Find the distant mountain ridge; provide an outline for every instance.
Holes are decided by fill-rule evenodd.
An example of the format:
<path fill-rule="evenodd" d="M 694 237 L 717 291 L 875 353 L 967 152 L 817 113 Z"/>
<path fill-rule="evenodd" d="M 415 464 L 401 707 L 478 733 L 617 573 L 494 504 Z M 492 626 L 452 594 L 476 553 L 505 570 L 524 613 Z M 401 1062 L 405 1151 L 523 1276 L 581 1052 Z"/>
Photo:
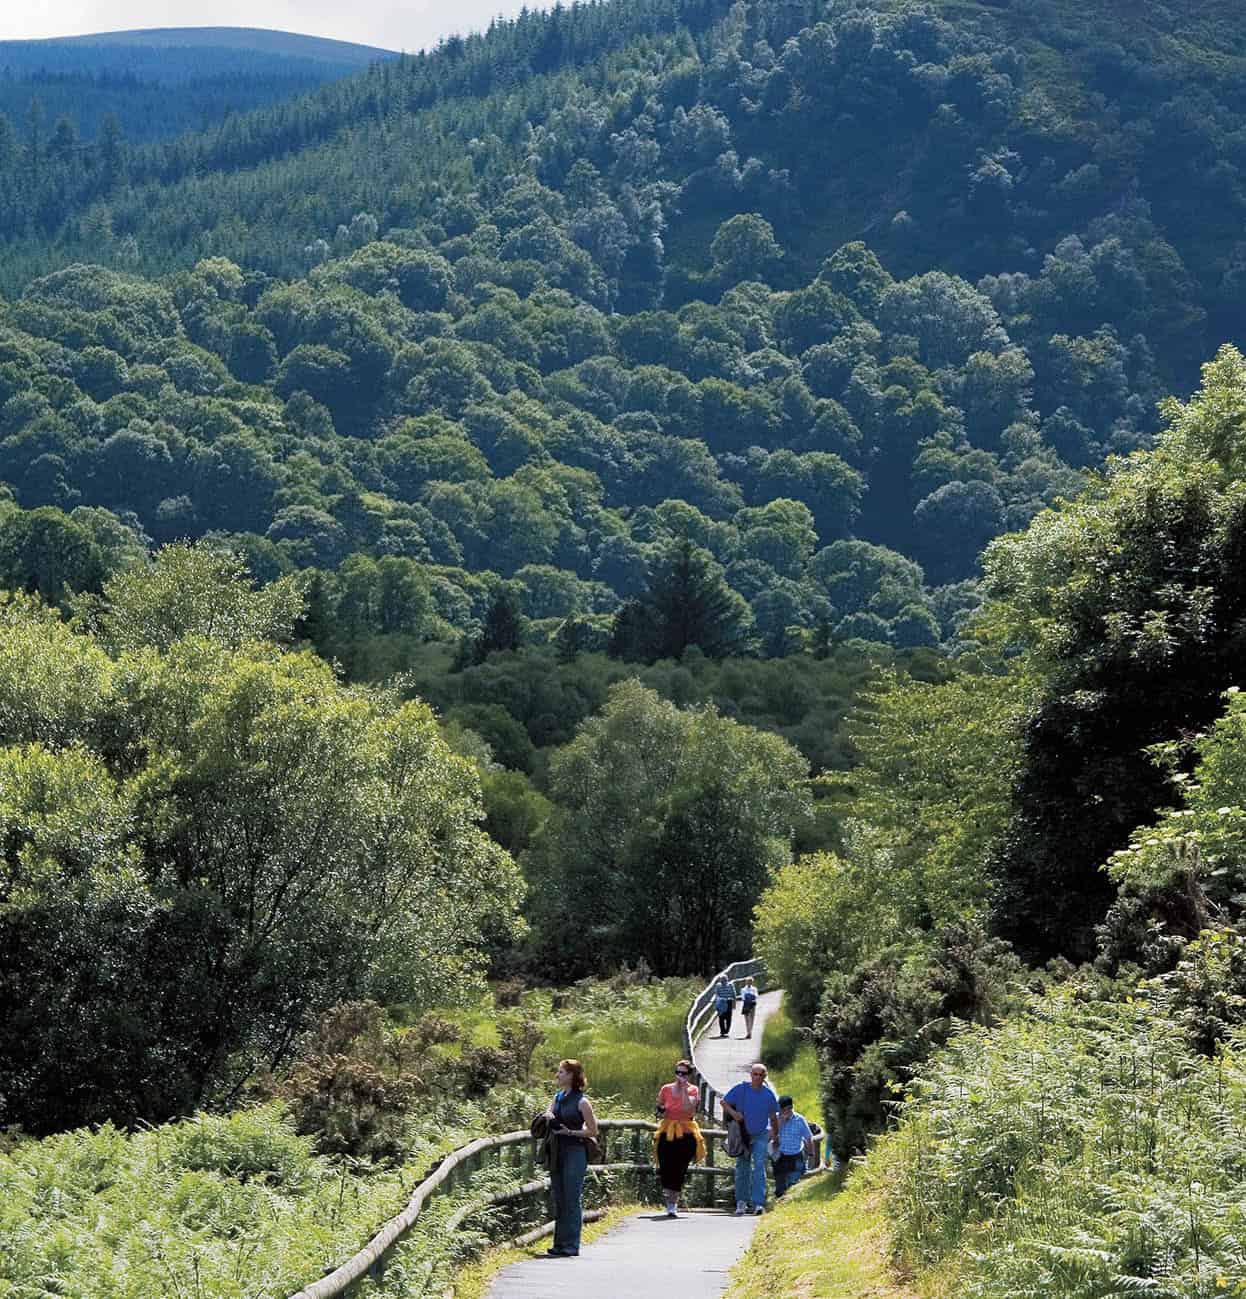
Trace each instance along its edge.
<path fill-rule="evenodd" d="M 36 125 L 31 104 L 38 102 L 37 119 L 51 125 L 62 117 L 72 121 L 80 138 L 95 139 L 106 116 L 116 116 L 123 138 L 135 143 L 217 126 L 227 118 L 309 93 L 322 85 L 398 57 L 394 51 L 320 37 L 257 28 L 207 27 L 142 29 L 36 40 L 0 41 L 0 113 L 28 132 Z"/>
<path fill-rule="evenodd" d="M 137 29 L 33 40 L 0 42 L 0 61 L 12 50 L 21 49 L 34 53 L 52 46 L 128 47 L 218 49 L 241 50 L 363 67 L 375 59 L 394 57 L 397 51 L 345 41 L 263 28 L 233 27 L 189 27 Z"/>

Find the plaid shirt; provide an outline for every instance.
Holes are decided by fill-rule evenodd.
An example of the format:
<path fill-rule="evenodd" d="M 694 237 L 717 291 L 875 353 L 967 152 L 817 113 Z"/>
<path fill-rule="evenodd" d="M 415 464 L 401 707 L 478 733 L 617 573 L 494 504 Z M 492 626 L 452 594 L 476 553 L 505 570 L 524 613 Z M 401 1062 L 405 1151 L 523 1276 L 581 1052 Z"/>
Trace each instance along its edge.
<path fill-rule="evenodd" d="M 812 1132 L 804 1116 L 794 1111 L 786 1121 L 780 1121 L 779 1130 L 779 1154 L 784 1155 L 794 1155 L 804 1152 L 807 1143 L 812 1141 Z"/>

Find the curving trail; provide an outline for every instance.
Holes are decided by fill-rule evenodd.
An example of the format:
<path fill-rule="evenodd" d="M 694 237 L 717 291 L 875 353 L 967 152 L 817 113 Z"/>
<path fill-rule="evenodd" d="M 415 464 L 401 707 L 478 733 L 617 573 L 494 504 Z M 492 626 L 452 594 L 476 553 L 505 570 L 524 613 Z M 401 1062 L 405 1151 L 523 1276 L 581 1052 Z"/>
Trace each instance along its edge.
<path fill-rule="evenodd" d="M 716 1019 L 695 1045 L 696 1062 L 700 1071 L 716 1092 L 714 1120 L 721 1120 L 722 1112 L 717 1099 L 739 1081 L 747 1079 L 750 1066 L 761 1057 L 761 1040 L 766 1019 L 782 1004 L 782 989 L 760 995 L 751 1041 L 744 1037 L 744 1021 L 737 1004 L 728 1039 L 718 1039 Z"/>
<path fill-rule="evenodd" d="M 661 1294 L 684 1299 L 718 1299 L 726 1289 L 729 1270 L 744 1253 L 759 1220 L 754 1217 L 737 1217 L 714 1210 L 694 1210 L 674 1219 L 650 1210 L 631 1216 L 572 1259 L 535 1258 L 511 1265 L 498 1274 L 487 1293 L 489 1299 L 652 1299 Z M 728 1039 L 717 1038 L 717 1022 L 695 1045 L 697 1066 L 719 1095 L 747 1076 L 749 1066 L 758 1056 L 765 1019 L 781 1004 L 782 990 L 763 994 L 759 999 L 752 1040 L 745 1039 L 743 1018 L 737 1010 Z"/>

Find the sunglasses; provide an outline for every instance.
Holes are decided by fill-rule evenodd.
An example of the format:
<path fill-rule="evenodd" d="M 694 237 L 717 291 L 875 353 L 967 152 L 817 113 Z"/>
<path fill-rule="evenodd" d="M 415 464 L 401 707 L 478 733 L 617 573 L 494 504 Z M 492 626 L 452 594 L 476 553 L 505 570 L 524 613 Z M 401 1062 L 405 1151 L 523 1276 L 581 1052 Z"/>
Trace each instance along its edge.
<path fill-rule="evenodd" d="M 679 1077 L 686 1077 L 690 1076 L 690 1072 L 687 1070 L 676 1070 L 675 1075 Z"/>

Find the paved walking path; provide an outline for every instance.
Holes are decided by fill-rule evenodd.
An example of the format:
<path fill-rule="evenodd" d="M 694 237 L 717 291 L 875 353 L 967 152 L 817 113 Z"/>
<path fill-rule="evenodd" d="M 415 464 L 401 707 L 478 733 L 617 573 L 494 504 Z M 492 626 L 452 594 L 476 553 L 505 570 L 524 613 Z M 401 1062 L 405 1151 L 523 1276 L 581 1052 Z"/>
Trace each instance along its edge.
<path fill-rule="evenodd" d="M 584 1247 L 580 1257 L 550 1259 L 541 1257 L 506 1267 L 497 1277 L 487 1293 L 489 1299 L 657 1299 L 660 1295 L 678 1299 L 717 1299 L 726 1288 L 728 1271 L 745 1251 L 758 1219 L 750 1216 L 738 1218 L 716 1211 L 692 1211 L 675 1219 L 647 1210 L 628 1218 L 592 1244 Z"/>
<path fill-rule="evenodd" d="M 538 1257 L 506 1267 L 492 1282 L 487 1299 L 652 1299 L 663 1294 L 683 1299 L 717 1299 L 727 1287 L 728 1272 L 745 1251 L 758 1220 L 710 1210 L 686 1212 L 675 1220 L 649 1209 L 627 1218 L 572 1259 Z M 744 1017 L 736 1010 L 729 1038 L 717 1038 L 717 1021 L 696 1045 L 697 1066 L 720 1095 L 748 1075 L 749 1066 L 758 1058 L 764 1022 L 782 1001 L 781 990 L 760 996 L 751 1040 L 744 1037 Z"/>
<path fill-rule="evenodd" d="M 751 1040 L 744 1038 L 744 1016 L 736 1006 L 728 1039 L 720 1039 L 717 1035 L 717 1020 L 712 1021 L 709 1029 L 694 1046 L 698 1067 L 720 1098 L 737 1082 L 747 1079 L 750 1065 L 761 1056 L 761 1040 L 766 1019 L 781 1005 L 782 989 L 760 995 Z M 717 1121 L 723 1116 L 717 1098 L 714 1117 Z"/>

